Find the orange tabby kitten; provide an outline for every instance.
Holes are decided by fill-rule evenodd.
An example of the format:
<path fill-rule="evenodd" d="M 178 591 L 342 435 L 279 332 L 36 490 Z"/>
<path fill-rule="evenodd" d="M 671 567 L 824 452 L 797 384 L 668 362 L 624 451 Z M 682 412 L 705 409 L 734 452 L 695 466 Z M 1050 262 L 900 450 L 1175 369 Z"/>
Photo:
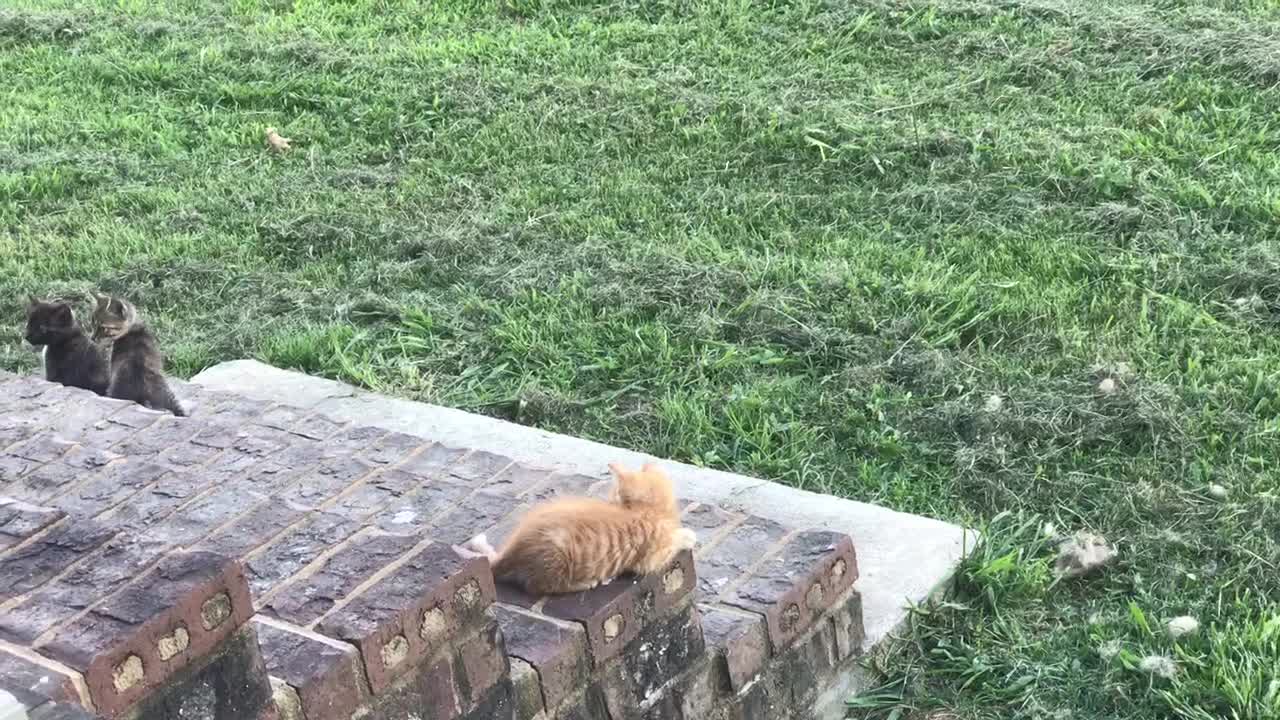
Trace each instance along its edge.
<path fill-rule="evenodd" d="M 692 530 L 680 527 L 679 512 L 671 479 L 652 462 L 635 473 L 612 463 L 609 467 L 617 480 L 609 501 L 593 498 L 562 498 L 534 507 L 523 517 L 500 552 L 494 550 L 482 533 L 465 546 L 490 558 L 495 579 L 519 583 L 530 593 L 539 595 L 582 591 L 607 583 L 623 573 L 648 574 L 664 568 L 681 550 L 694 548 L 696 536 Z"/>

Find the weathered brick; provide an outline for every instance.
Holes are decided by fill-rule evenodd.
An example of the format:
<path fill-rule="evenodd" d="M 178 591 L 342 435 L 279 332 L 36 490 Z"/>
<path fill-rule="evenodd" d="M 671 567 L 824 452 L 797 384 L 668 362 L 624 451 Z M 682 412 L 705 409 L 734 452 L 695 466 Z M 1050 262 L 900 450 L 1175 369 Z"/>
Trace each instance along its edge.
<path fill-rule="evenodd" d="M 82 702 L 81 691 L 83 684 L 81 680 L 72 670 L 58 665 L 29 651 L 10 651 L 0 648 L 0 687 L 11 691 L 18 688 L 36 693 L 42 697 L 56 702 L 77 704 Z M 25 653 L 19 656 L 16 652 Z"/>
<path fill-rule="evenodd" d="M 234 519 L 264 497 L 246 493 L 233 486 L 224 486 L 192 500 L 184 507 L 161 521 L 150 525 L 141 533 L 144 539 L 157 543 L 185 546 L 192 545 L 211 534 L 222 525 Z"/>
<path fill-rule="evenodd" d="M 727 587 L 765 554 L 775 547 L 786 534 L 787 529 L 776 523 L 759 517 L 752 517 L 735 527 L 716 544 L 700 547 L 697 553 L 696 572 L 698 576 L 700 599 L 711 602 Z"/>
<path fill-rule="evenodd" d="M 319 618 L 360 584 L 379 570 L 400 557 L 414 546 L 416 538 L 397 536 L 358 536 L 332 556 L 315 572 L 279 589 L 262 611 L 304 626 Z"/>
<path fill-rule="evenodd" d="M 828 531 L 803 531 L 792 536 L 779 552 L 768 558 L 734 588 L 725 593 L 723 599 L 726 604 L 760 613 L 765 616 L 770 640 L 774 648 L 784 648 L 829 607 L 832 601 L 850 587 L 858 574 L 852 541 L 847 535 Z"/>
<path fill-rule="evenodd" d="M 510 660 L 510 674 L 515 720 L 534 720 L 543 716 L 544 706 L 537 672 L 531 665 L 513 656 Z"/>
<path fill-rule="evenodd" d="M 454 448 L 435 443 L 427 446 L 417 453 L 411 456 L 399 465 L 400 469 L 427 479 L 443 479 L 449 476 L 447 470 L 467 453 L 465 449 Z"/>
<path fill-rule="evenodd" d="M 433 543 L 367 589 L 348 604 L 324 617 L 316 628 L 324 634 L 356 644 L 360 649 L 368 679 L 375 694 L 385 689 L 397 678 L 443 647 L 447 647 L 460 630 L 475 623 L 494 599 L 492 575 L 485 560 L 477 558 L 462 558 L 447 546 Z"/>
<path fill-rule="evenodd" d="M 80 706 L 67 703 L 47 703 L 31 710 L 28 716 L 30 720 L 95 720 L 94 716 Z"/>
<path fill-rule="evenodd" d="M 182 468 L 187 468 L 204 464 L 220 453 L 219 449 L 199 444 L 189 441 L 184 441 L 161 450 L 158 454 L 158 460 L 163 463 Z"/>
<path fill-rule="evenodd" d="M 29 544 L 12 551 L 0 558 L 0 601 L 7 600 L 27 592 L 43 584 L 75 562 L 85 557 L 115 534 L 113 529 L 93 521 L 66 521 Z"/>
<path fill-rule="evenodd" d="M 240 434 L 239 428 L 234 426 L 206 424 L 190 438 L 189 442 L 195 445 L 216 450 L 225 450 L 232 446 Z"/>
<path fill-rule="evenodd" d="M 311 414 L 289 428 L 292 433 L 309 439 L 322 440 L 336 434 L 346 425 L 321 414 Z"/>
<path fill-rule="evenodd" d="M 388 503 L 372 521 L 381 529 L 395 534 L 418 535 L 424 533 L 433 521 L 444 512 L 453 508 L 471 492 L 467 487 L 457 484 L 436 481 L 421 487 L 410 494 L 398 498 Z"/>
<path fill-rule="evenodd" d="M 213 652 L 169 678 L 134 707 L 125 712 L 125 717 L 133 720 L 281 720 L 274 705 L 271 688 L 252 624 L 241 628 L 215 648 Z"/>
<path fill-rule="evenodd" d="M 633 578 L 620 578 L 607 585 L 586 592 L 551 596 L 544 601 L 543 612 L 550 616 L 581 623 L 585 628 L 594 664 L 598 666 L 619 653 L 640 632 L 640 623 L 637 615 L 636 600 L 643 590 Z"/>
<path fill-rule="evenodd" d="M 82 445 L 77 445 L 61 458 L 60 462 L 71 467 L 79 469 L 94 469 L 103 467 L 114 461 L 120 459 L 124 456 L 109 450 Z"/>
<path fill-rule="evenodd" d="M 835 603 L 830 611 L 835 633 L 837 660 L 842 662 L 860 653 L 865 635 L 863 620 L 861 595 L 855 590 L 848 590 L 845 598 Z"/>
<path fill-rule="evenodd" d="M 513 462 L 510 458 L 492 453 L 477 450 L 468 453 L 448 467 L 448 471 L 451 476 L 463 482 L 470 484 L 478 484 L 492 479 Z"/>
<path fill-rule="evenodd" d="M 109 509 L 158 479 L 168 471 L 163 466 L 143 460 L 128 458 L 123 461 L 112 463 L 93 475 L 93 479 L 60 495 L 57 500 L 57 506 L 71 514 L 96 515 Z M 82 477 L 85 471 L 78 471 Z"/>
<path fill-rule="evenodd" d="M 351 457 L 340 457 L 325 460 L 312 471 L 306 473 L 296 480 L 293 487 L 279 493 L 280 497 L 301 507 L 315 508 L 337 495 L 349 486 L 370 472 L 372 466 L 361 460 Z"/>
<path fill-rule="evenodd" d="M 396 432 L 391 432 L 384 435 L 363 451 L 363 457 L 376 464 L 386 464 L 395 463 L 405 459 L 416 450 L 429 443 L 420 437 Z"/>
<path fill-rule="evenodd" d="M 418 482 L 414 476 L 394 470 L 381 471 L 337 498 L 329 507 L 329 511 L 354 519 L 366 519 L 390 503 L 395 501 L 415 488 Z"/>
<path fill-rule="evenodd" d="M 236 452 L 223 452 L 201 467 L 190 471 L 193 478 L 197 478 L 201 486 L 206 487 L 228 484 L 269 494 L 275 493 L 287 485 L 290 479 L 310 469 L 311 465 L 284 465 L 273 459 L 261 459 Z"/>
<path fill-rule="evenodd" d="M 87 608 L 131 581 L 163 554 L 165 548 L 138 542 L 131 538 L 116 537 L 72 567 L 62 576 L 42 587 L 0 616 L 0 636 L 14 642 L 30 644 L 55 625 L 71 618 L 74 614 Z"/>
<path fill-rule="evenodd" d="M 553 710 L 589 680 L 590 664 L 584 629 L 575 623 L 566 622 L 528 612 L 522 609 L 496 604 L 491 610 L 501 627 L 509 655 L 527 663 L 535 670 L 540 681 L 540 705 Z"/>
<path fill-rule="evenodd" d="M 112 414 L 109 419 L 111 423 L 129 428 L 133 430 L 141 430 L 149 428 L 159 420 L 172 417 L 167 413 L 150 409 L 135 403 L 127 403 L 120 406 L 117 411 Z"/>
<path fill-rule="evenodd" d="M 346 539 L 358 528 L 357 524 L 343 517 L 326 513 L 313 513 L 306 521 L 278 537 L 269 545 L 259 551 L 247 561 L 247 569 L 251 588 L 255 597 L 261 597 L 304 567 L 315 560 L 325 551 Z"/>
<path fill-rule="evenodd" d="M 243 557 L 255 549 L 269 541 L 303 518 L 305 512 L 269 501 L 253 508 L 247 514 L 201 541 L 195 548 L 231 557 Z"/>
<path fill-rule="evenodd" d="M 238 453 L 261 459 L 274 455 L 291 446 L 310 446 L 314 442 L 280 430 L 259 425 L 247 425 L 242 428 L 240 434 L 232 444 L 232 449 Z"/>
<path fill-rule="evenodd" d="M 100 449 L 106 449 L 136 434 L 139 430 L 111 420 L 104 420 L 82 428 L 77 432 L 65 431 L 59 436 L 68 441 L 74 440 L 85 446 Z"/>
<path fill-rule="evenodd" d="M 353 426 L 345 428 L 325 441 L 321 446 L 321 458 L 334 458 L 348 456 L 360 453 L 375 444 L 380 438 L 389 432 L 385 429 L 366 426 Z"/>
<path fill-rule="evenodd" d="M 10 455 L 0 455 L 0 488 L 4 488 L 13 484 L 39 467 L 40 463 Z"/>
<path fill-rule="evenodd" d="M 684 611 L 645 625 L 621 655 L 621 663 L 615 663 L 599 671 L 612 716 L 618 719 L 637 716 L 634 709 L 642 706 L 647 698 L 653 698 L 666 683 L 692 667 L 704 650 L 704 642 L 697 611 L 692 606 Z"/>
<path fill-rule="evenodd" d="M 697 532 L 700 540 L 709 541 L 729 527 L 747 519 L 743 515 L 727 511 L 716 506 L 700 503 L 692 503 L 685 508 L 682 514 L 681 524 Z"/>
<path fill-rule="evenodd" d="M 267 669 L 271 676 L 281 679 L 296 691 L 306 720 L 348 720 L 366 700 L 368 694 L 358 653 L 350 646 L 301 629 L 265 619 L 255 619 L 254 623 Z"/>
<path fill-rule="evenodd" d="M 72 443 L 60 439 L 51 432 L 41 432 L 8 448 L 7 453 L 27 460 L 44 463 L 57 460 L 73 447 Z"/>
<path fill-rule="evenodd" d="M 0 416 L 0 451 L 4 450 L 39 433 L 43 426 L 38 422 L 11 417 Z"/>
<path fill-rule="evenodd" d="M 460 720 L 512 720 L 514 713 L 511 684 L 509 679 L 504 678 L 502 682 L 492 688 L 481 698 L 475 703 L 471 709 L 462 715 Z"/>
<path fill-rule="evenodd" d="M 116 444 L 111 449 L 127 457 L 154 456 L 164 450 L 189 440 L 198 430 L 198 426 L 193 424 L 188 420 L 167 415 L 147 428 Z"/>
<path fill-rule="evenodd" d="M 553 475 L 553 471 L 525 466 L 517 463 L 513 463 L 492 478 L 481 485 L 481 489 L 491 492 L 517 496 L 541 484 L 547 483 Z"/>
<path fill-rule="evenodd" d="M 496 622 L 489 622 L 471 637 L 463 642 L 457 652 L 459 667 L 455 672 L 458 694 L 462 707 L 468 709 L 481 705 L 489 691 L 509 677 L 508 655 L 504 647 L 503 635 Z"/>
<path fill-rule="evenodd" d="M 707 645 L 723 659 L 717 663 L 723 668 L 733 692 L 739 691 L 755 678 L 771 655 L 763 617 L 759 615 L 722 607 L 702 606 L 702 626 Z"/>
<path fill-rule="evenodd" d="M 20 480 L 9 486 L 12 493 L 36 502 L 48 502 L 78 483 L 85 482 L 87 486 L 92 486 L 91 478 L 104 476 L 105 470 L 79 468 L 58 461 L 37 466 L 33 465 Z"/>
<path fill-rule="evenodd" d="M 256 424 L 283 431 L 288 431 L 300 423 L 306 415 L 308 411 L 285 405 L 275 405 L 262 413 L 255 421 Z"/>
<path fill-rule="evenodd" d="M 132 704 L 192 662 L 213 650 L 248 620 L 252 612 L 247 588 L 238 564 L 208 553 L 184 553 L 167 557 L 149 573 L 58 631 L 39 651 L 84 673 L 90 696 L 99 712 L 110 717 Z"/>
<path fill-rule="evenodd" d="M 492 528 L 513 512 L 520 504 L 517 499 L 502 495 L 478 491 L 461 501 L 455 509 L 437 520 L 428 531 L 431 537 L 445 543 L 456 544 L 463 543 L 476 535 Z"/>
<path fill-rule="evenodd" d="M 29 504 L 13 498 L 0 497 L 0 550 L 6 549 L 22 542 L 64 517 L 65 513 L 58 509 Z"/>
<path fill-rule="evenodd" d="M 577 474 L 554 473 L 547 480 L 540 484 L 532 487 L 522 494 L 523 499 L 532 503 L 539 503 L 561 497 L 580 497 L 590 495 L 592 487 L 602 482 L 601 478 Z"/>
<path fill-rule="evenodd" d="M 216 424 L 222 424 L 230 426 L 239 426 L 253 422 L 270 408 L 272 402 L 255 400 L 231 394 L 227 394 L 226 398 L 207 408 L 205 417 Z"/>

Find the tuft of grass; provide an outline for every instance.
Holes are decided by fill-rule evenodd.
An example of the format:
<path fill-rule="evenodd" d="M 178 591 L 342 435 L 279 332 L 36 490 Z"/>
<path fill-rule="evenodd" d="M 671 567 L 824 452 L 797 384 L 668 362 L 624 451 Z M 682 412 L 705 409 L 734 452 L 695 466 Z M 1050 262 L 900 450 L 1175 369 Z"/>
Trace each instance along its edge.
<path fill-rule="evenodd" d="M 246 355 L 376 389 L 986 528 L 989 533 L 943 605 L 919 608 L 901 652 L 878 662 L 884 691 L 863 696 L 850 712 L 865 718 L 1275 717 L 1273 602 L 1280 594 L 1276 445 L 1280 431 L 1280 79 L 1280 6 L 1268 0 L 871 0 L 859 3 L 807 0 L 353 2 L 9 0 L 0 18 L 0 317 L 0 366 L 33 371 L 39 358 L 20 342 L 21 300 L 28 293 L 82 297 L 95 288 L 130 296 L 157 330 L 177 374 Z M 1048 523 L 1064 536 L 1090 531 L 1114 543 L 1119 558 L 1094 577 L 1054 581 Z M 1159 628 L 1182 614 L 1199 618 L 1203 631 L 1176 644 Z M 1170 657 L 1179 671 L 1168 681 L 1134 670 L 1145 656 Z M 293 139 L 287 155 L 264 148 L 266 127 Z"/>

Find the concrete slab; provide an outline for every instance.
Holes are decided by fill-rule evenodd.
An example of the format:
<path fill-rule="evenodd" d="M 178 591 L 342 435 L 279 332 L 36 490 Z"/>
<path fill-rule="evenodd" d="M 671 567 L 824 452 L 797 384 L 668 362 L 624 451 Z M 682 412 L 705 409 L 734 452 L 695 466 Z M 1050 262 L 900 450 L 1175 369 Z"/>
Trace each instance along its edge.
<path fill-rule="evenodd" d="M 871 650 L 906 619 L 908 606 L 926 600 L 950 578 L 957 564 L 978 539 L 975 533 L 951 524 L 850 500 L 805 491 L 764 480 L 663 460 L 683 497 L 769 518 L 789 526 L 823 527 L 848 533 L 854 538 L 860 571 L 857 587 L 862 594 L 866 635 L 864 650 Z M 489 450 L 535 466 L 602 476 L 609 462 L 637 463 L 656 459 L 636 452 L 448 408 L 364 392 L 346 384 L 275 368 L 255 361 L 243 360 L 214 365 L 191 380 L 207 388 L 320 411 L 334 418 L 406 433 L 454 446 Z"/>

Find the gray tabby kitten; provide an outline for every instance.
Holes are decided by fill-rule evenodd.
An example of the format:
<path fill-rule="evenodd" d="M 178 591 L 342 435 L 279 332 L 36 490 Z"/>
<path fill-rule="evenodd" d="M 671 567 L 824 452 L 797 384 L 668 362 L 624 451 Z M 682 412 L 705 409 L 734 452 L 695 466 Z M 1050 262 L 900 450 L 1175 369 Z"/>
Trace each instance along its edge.
<path fill-rule="evenodd" d="M 110 371 L 107 395 L 113 398 L 129 400 L 155 410 L 166 410 L 177 416 L 186 416 L 185 412 L 172 392 L 163 373 L 163 359 L 154 336 L 139 319 L 136 308 L 128 301 L 95 293 L 97 305 L 94 315 L 95 330 L 94 339 L 98 341 L 110 340 Z"/>

